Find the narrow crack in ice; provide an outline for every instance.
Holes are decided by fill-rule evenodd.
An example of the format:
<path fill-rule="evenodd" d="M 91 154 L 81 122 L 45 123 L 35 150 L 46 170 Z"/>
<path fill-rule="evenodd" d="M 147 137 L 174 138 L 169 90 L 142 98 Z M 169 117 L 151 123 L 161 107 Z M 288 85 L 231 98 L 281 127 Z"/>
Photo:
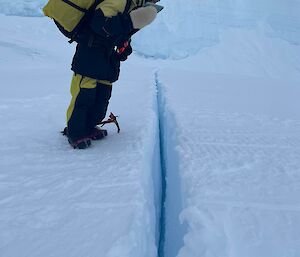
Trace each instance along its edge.
<path fill-rule="evenodd" d="M 155 72 L 155 83 L 157 91 L 157 114 L 159 121 L 159 145 L 161 172 L 161 200 L 160 205 L 159 234 L 160 234 L 158 248 L 158 257 L 176 257 L 183 244 L 183 238 L 186 233 L 186 229 L 185 224 L 180 224 L 179 215 L 183 209 L 181 195 L 181 185 L 179 171 L 178 155 L 175 149 L 177 144 L 176 127 L 176 122 L 173 114 L 166 106 L 166 96 L 158 77 L 158 72 Z"/>
<path fill-rule="evenodd" d="M 157 107 L 158 115 L 158 121 L 159 127 L 158 125 L 159 133 L 159 145 L 161 173 L 161 192 L 160 213 L 159 228 L 158 257 L 164 257 L 165 233 L 165 212 L 166 190 L 166 167 L 165 158 L 163 134 L 163 120 L 162 122 L 163 117 L 162 110 L 161 111 L 162 101 L 161 90 L 160 85 L 158 79 L 158 72 L 155 72 L 155 84 L 157 91 L 157 101 L 158 109 Z"/>

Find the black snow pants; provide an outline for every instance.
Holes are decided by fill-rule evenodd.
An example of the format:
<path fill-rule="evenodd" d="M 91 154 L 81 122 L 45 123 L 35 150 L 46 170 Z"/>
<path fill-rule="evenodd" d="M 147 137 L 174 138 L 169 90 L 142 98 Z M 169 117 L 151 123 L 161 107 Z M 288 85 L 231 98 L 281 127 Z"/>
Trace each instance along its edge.
<path fill-rule="evenodd" d="M 72 98 L 69 106 L 67 112 L 67 117 L 68 137 L 73 140 L 77 140 L 85 137 L 91 134 L 94 127 L 105 118 L 112 90 L 112 85 L 105 81 L 101 81 L 97 80 L 77 74 L 74 74 L 72 80 L 71 87 L 70 91 L 71 91 Z"/>

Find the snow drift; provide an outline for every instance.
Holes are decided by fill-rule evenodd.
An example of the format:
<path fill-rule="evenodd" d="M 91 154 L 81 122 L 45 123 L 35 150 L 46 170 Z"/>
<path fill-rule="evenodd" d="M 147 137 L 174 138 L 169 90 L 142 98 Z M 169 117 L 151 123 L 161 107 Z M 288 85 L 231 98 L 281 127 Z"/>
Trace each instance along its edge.
<path fill-rule="evenodd" d="M 255 28 L 259 23 L 265 28 L 264 33 L 270 37 L 278 37 L 287 41 L 293 44 L 300 44 L 300 0 L 294 0 L 231 0 L 162 0 L 161 3 L 165 8 L 156 21 L 142 32 L 135 36 L 134 44 L 136 49 L 140 54 L 145 56 L 165 59 L 168 58 L 175 59 L 187 57 L 193 55 L 203 48 L 215 45 L 220 42 L 220 33 L 225 29 L 231 27 L 237 27 L 249 29 Z M 47 1 L 45 0 L 0 0 L 0 13 L 8 15 L 31 16 L 42 16 L 41 8 Z"/>

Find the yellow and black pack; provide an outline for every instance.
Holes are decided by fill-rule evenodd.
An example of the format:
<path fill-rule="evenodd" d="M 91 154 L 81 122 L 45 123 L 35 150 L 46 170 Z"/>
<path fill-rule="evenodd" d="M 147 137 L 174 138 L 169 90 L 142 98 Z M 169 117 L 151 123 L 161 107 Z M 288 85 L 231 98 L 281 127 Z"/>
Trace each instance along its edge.
<path fill-rule="evenodd" d="M 43 9 L 44 14 L 49 17 L 53 19 L 60 31 L 67 37 L 71 39 L 69 42 L 71 43 L 75 41 L 80 31 L 84 26 L 95 10 L 97 5 L 101 3 L 101 2 L 105 0 L 49 0 L 45 7 Z"/>

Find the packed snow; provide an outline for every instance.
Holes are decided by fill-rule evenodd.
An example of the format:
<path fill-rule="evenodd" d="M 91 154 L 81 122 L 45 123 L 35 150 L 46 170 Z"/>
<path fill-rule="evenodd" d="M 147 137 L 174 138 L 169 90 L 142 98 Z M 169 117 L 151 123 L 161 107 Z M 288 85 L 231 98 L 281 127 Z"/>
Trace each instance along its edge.
<path fill-rule="evenodd" d="M 135 53 L 122 65 L 121 78 L 114 86 L 109 110 L 118 115 L 121 128 L 120 135 L 112 125 L 107 126 L 110 135 L 87 150 L 75 152 L 59 132 L 65 125 L 65 112 L 70 99 L 69 87 L 72 74 L 70 68 L 74 45 L 69 45 L 50 20 L 42 16 L 41 9 L 46 1 L 28 0 L 0 1 L 0 123 L 0 140 L 0 257 L 34 256 L 57 257 L 65 256 L 148 257 L 300 257 L 300 102 L 300 2 L 296 0 L 249 0 L 161 1 L 165 8 L 155 23 L 134 37 Z"/>
<path fill-rule="evenodd" d="M 176 190 L 182 191 L 183 205 L 180 220 L 188 226 L 188 231 L 184 237 L 184 244 L 177 257 L 206 256 L 241 256 L 245 257 L 258 256 L 300 256 L 300 204 L 299 200 L 300 188 L 300 142 L 299 83 L 242 76 L 233 76 L 174 70 L 163 70 L 160 74 L 160 82 L 167 96 L 168 108 L 174 116 L 175 124 L 168 125 L 176 128 L 177 141 L 175 147 L 178 157 L 179 169 L 177 174 L 167 173 L 167 182 L 173 183 L 174 176 L 178 176 L 182 187 Z M 172 243 L 173 232 L 169 232 L 171 239 L 166 249 L 170 254 L 165 256 L 175 256 Z M 168 197 L 174 202 L 172 187 Z M 186 97 L 187 101 L 182 101 L 182 95 Z M 193 80 L 198 77 L 197 83 Z"/>
<path fill-rule="evenodd" d="M 155 208 L 161 193 L 157 190 L 160 177 L 160 167 L 152 165 L 155 156 L 154 147 L 158 138 L 155 132 L 157 126 L 154 79 L 149 69 L 133 65 L 124 67 L 121 81 L 114 86 L 113 98 L 109 110 L 120 116 L 121 133 L 117 135 L 117 128 L 108 126 L 110 136 L 103 141 L 95 143 L 89 151 L 79 152 L 72 149 L 60 132 L 65 126 L 65 114 L 70 98 L 69 87 L 72 74 L 69 68 L 73 49 L 57 31 L 55 25 L 43 18 L 8 17 L 0 16 L 0 30 L 8 33 L 5 38 L 1 36 L 1 57 L 0 61 L 2 78 L 0 100 L 0 130 L 2 145 L 0 151 L 0 257 L 35 256 L 107 256 L 111 257 L 156 256 L 156 246 L 158 239 L 158 228 L 156 224 L 159 208 Z M 132 71 L 137 71 L 141 75 L 137 78 Z"/>

